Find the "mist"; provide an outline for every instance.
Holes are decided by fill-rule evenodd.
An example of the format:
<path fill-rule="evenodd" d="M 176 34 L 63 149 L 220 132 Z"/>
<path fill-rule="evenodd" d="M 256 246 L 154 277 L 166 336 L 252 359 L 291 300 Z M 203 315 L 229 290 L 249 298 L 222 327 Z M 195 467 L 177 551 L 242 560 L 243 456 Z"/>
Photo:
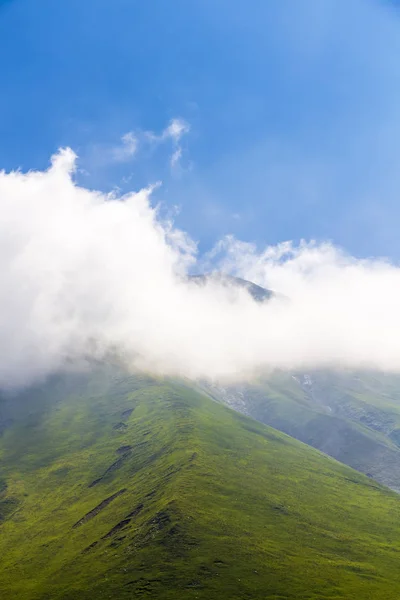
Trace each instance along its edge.
<path fill-rule="evenodd" d="M 55 155 L 48 170 L 41 172 L 13 172 L 0 174 L 0 386 L 4 388 L 25 386 L 63 369 L 82 364 L 90 357 L 103 360 L 111 352 L 115 353 L 130 367 L 158 374 L 229 381 L 250 379 L 258 374 L 278 369 L 369 368 L 395 372 L 400 371 L 400 268 L 382 259 L 359 260 L 327 243 L 302 242 L 298 247 L 289 242 L 259 250 L 253 246 L 230 237 L 221 240 L 207 257 L 198 257 L 195 241 L 169 221 L 163 220 L 157 207 L 152 202 L 154 186 L 119 197 L 79 187 L 73 178 L 77 158 L 71 149 L 63 149 Z M 280 293 L 266 303 L 256 302 L 245 289 L 222 285 L 212 279 L 205 285 L 196 285 L 188 279 L 187 274 L 211 269 L 240 276 Z"/>

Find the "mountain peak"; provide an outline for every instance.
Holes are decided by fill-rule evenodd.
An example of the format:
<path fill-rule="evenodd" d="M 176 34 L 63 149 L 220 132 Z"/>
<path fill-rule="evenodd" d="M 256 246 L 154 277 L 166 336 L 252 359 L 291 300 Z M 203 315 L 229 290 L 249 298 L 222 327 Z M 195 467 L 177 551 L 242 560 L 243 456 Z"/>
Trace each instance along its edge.
<path fill-rule="evenodd" d="M 192 275 L 188 278 L 196 283 L 201 284 L 205 284 L 210 281 L 215 282 L 224 286 L 233 286 L 245 288 L 253 298 L 255 300 L 259 302 L 263 302 L 270 299 L 276 295 L 274 291 L 267 289 L 247 280 L 220 272 L 211 272 L 209 273 Z"/>

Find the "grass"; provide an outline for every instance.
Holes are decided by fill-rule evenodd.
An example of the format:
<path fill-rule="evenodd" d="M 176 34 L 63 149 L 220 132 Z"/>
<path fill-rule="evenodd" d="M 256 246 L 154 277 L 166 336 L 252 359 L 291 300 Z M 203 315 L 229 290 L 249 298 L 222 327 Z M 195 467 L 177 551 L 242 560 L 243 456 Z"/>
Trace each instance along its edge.
<path fill-rule="evenodd" d="M 56 380 L 37 392 L 3 402 L 2 411 L 13 412 L 13 421 L 0 438 L 1 471 L 0 476 L 0 586 L 2 597 L 12 600 L 75 600 L 144 598 L 222 600 L 280 599 L 350 599 L 397 600 L 400 594 L 400 497 L 368 478 L 277 431 L 238 414 L 181 384 L 134 377 L 116 377 L 99 372 L 95 376 L 78 378 L 73 384 Z"/>
<path fill-rule="evenodd" d="M 238 398 L 237 407 L 258 420 L 315 447 L 354 468 L 370 475 L 400 493 L 400 376 L 369 372 L 360 373 L 320 371 L 312 374 L 312 389 L 300 385 L 301 374 L 296 380 L 290 374 L 280 373 L 252 385 L 228 388 L 228 397 L 225 390 L 213 390 L 215 398 L 231 402 Z"/>

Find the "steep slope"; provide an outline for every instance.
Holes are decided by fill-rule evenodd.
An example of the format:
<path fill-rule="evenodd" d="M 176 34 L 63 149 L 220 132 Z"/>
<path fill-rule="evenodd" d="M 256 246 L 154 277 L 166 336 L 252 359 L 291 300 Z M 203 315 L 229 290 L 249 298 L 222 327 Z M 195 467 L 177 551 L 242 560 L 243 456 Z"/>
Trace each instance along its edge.
<path fill-rule="evenodd" d="M 184 385 L 142 377 L 115 376 L 101 370 L 92 375 L 53 380 L 47 386 L 1 402 L 3 423 L 7 422 L 0 440 L 1 457 L 0 544 L 0 589 L 4 597 L 12 600 L 132 598 L 261 599 L 398 599 L 400 591 L 400 575 L 397 568 L 400 550 L 400 497 L 375 482 L 287 436 L 240 415 Z"/>
<path fill-rule="evenodd" d="M 277 373 L 252 385 L 247 384 L 224 387 L 218 386 L 203 386 L 213 396 L 239 411 L 317 448 L 344 463 L 372 477 L 400 493 L 400 377 L 370 372 L 354 373 L 321 371 L 307 374 L 294 374 Z"/>
<path fill-rule="evenodd" d="M 322 451 L 399 492 L 400 488 L 400 376 L 368 371 L 357 372 L 321 370 L 309 373 L 276 373 L 260 379 L 257 383 L 226 386 L 203 383 L 201 388 L 218 400 L 239 411 L 292 436 Z M 208 275 L 196 277 L 199 282 L 204 282 L 212 278 L 217 282 L 246 288 L 257 301 L 266 302 L 277 293 L 244 280 L 224 275 Z"/>

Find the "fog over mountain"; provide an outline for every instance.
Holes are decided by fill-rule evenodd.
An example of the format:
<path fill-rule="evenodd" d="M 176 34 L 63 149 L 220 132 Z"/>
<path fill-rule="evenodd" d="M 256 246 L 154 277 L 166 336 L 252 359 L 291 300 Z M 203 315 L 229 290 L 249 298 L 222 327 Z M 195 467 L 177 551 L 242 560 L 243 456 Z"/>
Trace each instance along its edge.
<path fill-rule="evenodd" d="M 400 372 L 400 268 L 382 259 L 355 259 L 329 244 L 302 243 L 297 247 L 288 242 L 261 250 L 227 236 L 205 257 L 198 257 L 195 243 L 188 235 L 161 218 L 158 210 L 151 202 L 153 186 L 121 197 L 79 187 L 74 180 L 76 157 L 71 149 L 63 149 L 54 156 L 50 168 L 43 172 L 2 172 L 0 176 L 0 386 L 5 387 L 25 385 L 72 364 L 79 364 L 89 356 L 100 358 L 115 350 L 130 365 L 157 373 L 228 381 L 251 378 L 261 370 L 333 367 L 370 368 Z M 215 278 L 206 279 L 203 285 L 195 285 L 186 275 L 211 270 L 236 275 L 281 293 L 264 302 L 256 301 L 245 286 L 220 284 Z"/>

